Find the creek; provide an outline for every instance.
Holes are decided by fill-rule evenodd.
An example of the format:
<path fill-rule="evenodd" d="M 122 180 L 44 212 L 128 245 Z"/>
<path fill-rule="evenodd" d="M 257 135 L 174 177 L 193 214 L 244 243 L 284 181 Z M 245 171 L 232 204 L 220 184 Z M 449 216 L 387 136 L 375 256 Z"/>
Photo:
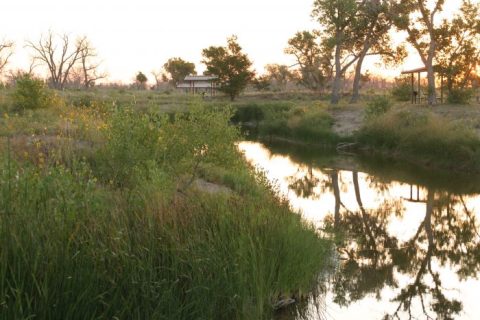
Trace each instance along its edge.
<path fill-rule="evenodd" d="M 388 159 L 351 155 L 343 155 L 326 150 L 315 150 L 309 147 L 244 141 L 238 144 L 248 162 L 262 170 L 278 191 L 279 195 L 286 197 L 294 210 L 300 213 L 306 221 L 313 223 L 319 231 L 335 240 L 335 259 L 334 268 L 325 281 L 319 281 L 319 295 L 278 314 L 278 319 L 339 319 L 480 319 L 480 282 L 477 278 L 480 272 L 480 178 L 476 175 L 432 171 Z"/>

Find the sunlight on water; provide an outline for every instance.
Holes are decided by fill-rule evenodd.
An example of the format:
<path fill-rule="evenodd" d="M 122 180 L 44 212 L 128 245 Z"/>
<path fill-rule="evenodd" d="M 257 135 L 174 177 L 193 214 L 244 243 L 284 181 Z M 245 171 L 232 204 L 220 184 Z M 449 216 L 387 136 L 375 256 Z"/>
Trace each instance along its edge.
<path fill-rule="evenodd" d="M 340 261 L 337 273 L 333 275 L 319 303 L 324 309 L 319 313 L 313 303 L 302 309 L 298 319 L 479 319 L 480 305 L 476 300 L 480 293 L 480 283 L 476 278 L 480 268 L 480 241 L 478 220 L 480 212 L 480 182 L 474 179 L 460 178 L 454 175 L 441 177 L 434 173 L 409 173 L 409 169 L 379 170 L 374 166 L 364 166 L 354 158 L 334 156 L 324 161 L 321 152 L 313 155 L 307 152 L 302 155 L 290 150 L 276 147 L 274 152 L 260 143 L 242 141 L 238 146 L 250 163 L 264 170 L 267 176 L 289 200 L 293 208 L 321 229 L 334 231 L 344 235 L 338 247 Z"/>

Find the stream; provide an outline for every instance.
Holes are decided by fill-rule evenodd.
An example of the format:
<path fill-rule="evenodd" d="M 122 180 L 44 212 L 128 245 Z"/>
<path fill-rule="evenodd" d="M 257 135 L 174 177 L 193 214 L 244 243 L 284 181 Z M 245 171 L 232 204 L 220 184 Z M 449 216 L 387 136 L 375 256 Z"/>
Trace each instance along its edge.
<path fill-rule="evenodd" d="M 450 172 L 437 172 L 387 159 L 352 155 L 341 155 L 325 150 L 317 150 L 304 146 L 295 146 L 276 143 L 265 144 L 245 141 L 238 145 L 249 163 L 264 171 L 266 176 L 277 188 L 280 195 L 288 199 L 293 209 L 297 211 L 323 233 L 335 236 L 336 256 L 334 269 L 327 278 L 318 285 L 320 293 L 306 302 L 278 314 L 278 319 L 292 320 L 309 319 L 480 319 L 480 282 L 477 278 L 480 273 L 480 176 Z"/>

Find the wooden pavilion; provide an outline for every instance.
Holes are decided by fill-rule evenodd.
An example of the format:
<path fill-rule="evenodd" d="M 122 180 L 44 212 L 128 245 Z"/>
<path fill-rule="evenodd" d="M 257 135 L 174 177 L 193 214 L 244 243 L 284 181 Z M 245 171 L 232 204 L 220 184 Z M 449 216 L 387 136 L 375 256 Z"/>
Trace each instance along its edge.
<path fill-rule="evenodd" d="M 413 70 L 402 71 L 401 74 L 410 74 L 411 76 L 411 100 L 412 104 L 418 104 L 422 102 L 422 99 L 425 100 L 427 99 L 427 95 L 421 91 L 421 73 L 423 73 L 427 72 L 427 68 L 425 67 L 420 67 L 422 68 L 411 69 Z M 440 98 L 442 104 L 443 102 L 443 74 L 441 74 L 440 94 Z M 415 88 L 415 74 L 417 74 L 417 87 L 415 91 Z M 436 67 L 434 67 L 435 71 Z"/>
<path fill-rule="evenodd" d="M 218 87 L 218 77 L 213 75 L 212 76 L 202 75 L 190 75 L 186 76 L 183 82 L 178 84 L 177 87 L 179 89 L 183 89 L 186 93 L 190 93 L 194 95 L 196 94 L 200 94 L 204 95 L 208 93 L 211 97 L 216 95 L 216 90 Z"/>

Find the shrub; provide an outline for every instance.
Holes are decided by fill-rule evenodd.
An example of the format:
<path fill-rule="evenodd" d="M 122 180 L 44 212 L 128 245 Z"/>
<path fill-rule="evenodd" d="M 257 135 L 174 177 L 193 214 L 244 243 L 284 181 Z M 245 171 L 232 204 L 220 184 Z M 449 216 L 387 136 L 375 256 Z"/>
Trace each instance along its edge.
<path fill-rule="evenodd" d="M 24 110 L 29 109 L 40 109 L 49 107 L 52 101 L 53 97 L 52 93 L 47 89 L 45 85 L 42 81 L 31 76 L 32 75 L 25 74 L 17 79 L 14 91 L 12 97 L 14 107 L 20 109 Z"/>
<path fill-rule="evenodd" d="M 106 140 L 105 145 L 99 149 L 96 159 L 92 159 L 95 163 L 94 167 L 98 174 L 104 180 L 114 184 L 119 187 L 133 187 L 138 181 L 138 179 L 143 179 L 147 174 L 152 162 L 156 162 L 158 151 L 159 130 L 150 120 L 148 116 L 133 112 L 132 110 L 126 109 L 115 112 L 103 132 Z"/>
<path fill-rule="evenodd" d="M 389 111 L 392 105 L 391 101 L 385 96 L 376 96 L 378 97 L 374 97 L 367 105 L 367 107 L 365 110 L 365 116 L 366 120 L 374 118 L 386 113 L 388 111 Z"/>
<path fill-rule="evenodd" d="M 468 104 L 473 96 L 473 94 L 472 90 L 456 88 L 454 88 L 450 90 L 450 91 L 447 98 L 447 102 L 453 104 Z"/>
<path fill-rule="evenodd" d="M 233 116 L 231 120 L 235 123 L 249 122 L 252 121 L 257 123 L 265 118 L 264 112 L 260 106 L 255 103 L 251 104 L 250 104 L 239 106 L 237 107 Z"/>
<path fill-rule="evenodd" d="M 392 96 L 398 101 L 410 101 L 411 97 L 411 85 L 407 83 L 403 82 L 405 83 L 400 83 L 394 86 L 391 91 Z"/>

